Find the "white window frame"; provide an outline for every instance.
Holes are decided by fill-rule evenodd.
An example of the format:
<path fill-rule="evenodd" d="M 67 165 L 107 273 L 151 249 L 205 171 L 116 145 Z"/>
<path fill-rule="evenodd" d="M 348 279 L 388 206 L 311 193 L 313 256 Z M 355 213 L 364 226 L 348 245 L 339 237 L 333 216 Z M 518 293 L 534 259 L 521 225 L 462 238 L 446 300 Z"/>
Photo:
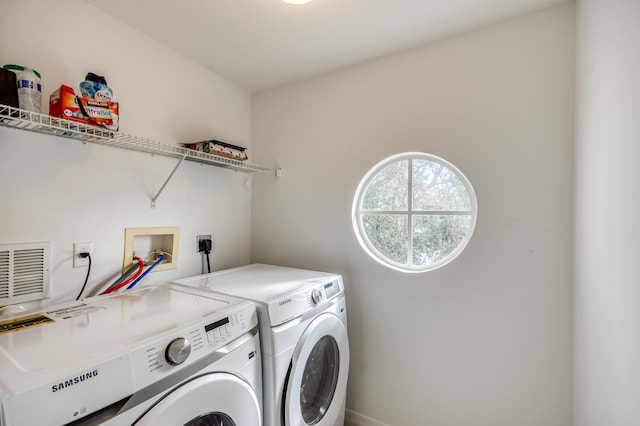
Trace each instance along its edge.
<path fill-rule="evenodd" d="M 352 221 L 355 234 L 360 244 L 366 253 L 377 262 L 385 266 L 398 271 L 412 273 L 420 273 L 430 271 L 441 267 L 452 261 L 465 249 L 473 234 L 477 218 L 477 200 L 475 192 L 471 184 L 464 174 L 456 167 L 447 161 L 435 155 L 419 152 L 407 152 L 394 155 L 383 160 L 370 169 L 361 181 L 355 193 L 352 209 Z M 413 210 L 413 163 L 414 159 L 431 161 L 442 165 L 454 173 L 466 188 L 471 206 L 471 210 L 467 211 Z M 413 252 L 413 219 L 414 215 L 470 215 L 472 220 L 465 236 L 454 250 L 442 259 L 425 266 L 416 266 L 412 264 Z M 408 203 L 407 210 L 362 210 L 360 206 L 367 189 L 373 178 L 377 176 L 379 172 L 394 163 L 408 160 Z M 380 252 L 368 238 L 361 219 L 365 215 L 401 215 L 407 217 L 408 245 L 407 263 L 399 263 L 390 259 Z"/>

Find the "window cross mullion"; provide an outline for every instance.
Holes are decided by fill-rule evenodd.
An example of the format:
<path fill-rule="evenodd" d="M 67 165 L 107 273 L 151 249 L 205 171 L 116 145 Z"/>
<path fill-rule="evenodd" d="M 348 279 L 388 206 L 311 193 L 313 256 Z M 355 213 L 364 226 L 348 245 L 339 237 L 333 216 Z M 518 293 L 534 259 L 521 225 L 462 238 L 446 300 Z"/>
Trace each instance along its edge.
<path fill-rule="evenodd" d="M 411 157 L 408 162 L 408 192 L 407 196 L 408 200 L 407 224 L 408 228 L 407 255 L 407 265 L 413 266 L 413 213 L 412 215 L 413 207 L 413 160 Z"/>

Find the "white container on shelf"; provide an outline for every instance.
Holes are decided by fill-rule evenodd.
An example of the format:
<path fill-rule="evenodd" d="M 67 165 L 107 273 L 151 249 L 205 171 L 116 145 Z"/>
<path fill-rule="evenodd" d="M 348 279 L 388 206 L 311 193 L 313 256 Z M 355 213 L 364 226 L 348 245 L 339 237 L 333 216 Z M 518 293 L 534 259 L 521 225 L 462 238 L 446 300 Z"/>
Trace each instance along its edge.
<path fill-rule="evenodd" d="M 5 65 L 4 68 L 16 72 L 17 87 L 19 102 L 19 108 L 28 111 L 40 113 L 41 109 L 42 88 L 41 81 L 41 76 L 39 72 L 30 68 L 18 65 Z"/>

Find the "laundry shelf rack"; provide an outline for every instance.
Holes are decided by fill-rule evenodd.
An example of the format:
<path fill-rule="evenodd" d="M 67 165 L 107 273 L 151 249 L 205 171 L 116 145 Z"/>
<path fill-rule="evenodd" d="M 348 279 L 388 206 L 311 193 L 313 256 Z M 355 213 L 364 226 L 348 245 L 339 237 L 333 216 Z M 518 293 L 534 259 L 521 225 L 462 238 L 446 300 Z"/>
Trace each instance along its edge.
<path fill-rule="evenodd" d="M 32 112 L 0 104 L 0 126 L 15 128 L 79 140 L 83 142 L 88 142 L 158 155 L 188 160 L 205 164 L 229 168 L 233 170 L 250 173 L 254 172 L 272 174 L 279 177 L 281 170 L 197 151 L 174 145 L 169 145 L 153 140 L 80 123 L 73 121 Z"/>
<path fill-rule="evenodd" d="M 169 145 L 153 140 L 68 120 L 0 104 L 0 126 L 30 131 L 78 140 L 84 143 L 88 142 L 103 145 L 179 159 L 179 161 L 157 193 L 151 200 L 151 207 L 154 208 L 157 199 L 183 161 L 187 160 L 204 164 L 232 169 L 236 171 L 248 173 L 263 173 L 281 176 L 281 169 L 270 168 L 256 164 L 197 151 L 174 145 Z"/>

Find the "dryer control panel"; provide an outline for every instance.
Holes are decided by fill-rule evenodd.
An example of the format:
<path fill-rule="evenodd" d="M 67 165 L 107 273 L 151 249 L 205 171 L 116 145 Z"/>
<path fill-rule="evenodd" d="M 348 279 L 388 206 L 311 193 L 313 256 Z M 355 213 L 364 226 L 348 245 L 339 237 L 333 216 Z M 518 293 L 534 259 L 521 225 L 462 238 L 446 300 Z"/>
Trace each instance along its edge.
<path fill-rule="evenodd" d="M 269 316 L 271 327 L 276 326 L 299 317 L 323 305 L 343 293 L 343 287 L 342 278 L 338 277 L 328 282 L 316 284 L 312 286 L 306 287 L 280 298 L 276 301 L 269 303 Z"/>

